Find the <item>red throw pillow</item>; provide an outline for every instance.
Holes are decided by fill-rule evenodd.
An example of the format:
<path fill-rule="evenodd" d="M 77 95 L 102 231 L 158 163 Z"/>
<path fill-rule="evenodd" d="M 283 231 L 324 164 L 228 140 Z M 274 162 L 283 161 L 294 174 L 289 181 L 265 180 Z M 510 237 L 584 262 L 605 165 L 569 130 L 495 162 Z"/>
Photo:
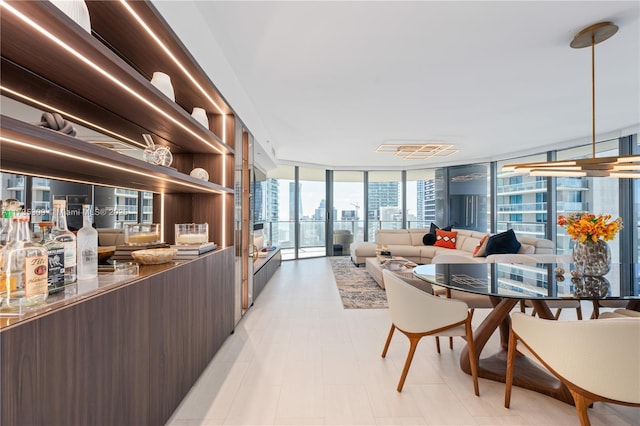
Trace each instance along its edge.
<path fill-rule="evenodd" d="M 436 241 L 433 246 L 436 246 L 451 249 L 455 249 L 456 245 L 457 231 L 445 231 L 438 229 L 436 231 Z"/>
<path fill-rule="evenodd" d="M 490 236 L 490 234 L 486 234 L 479 242 L 477 246 L 475 248 L 473 253 L 473 257 L 482 257 L 486 256 L 486 248 L 488 240 Z"/>

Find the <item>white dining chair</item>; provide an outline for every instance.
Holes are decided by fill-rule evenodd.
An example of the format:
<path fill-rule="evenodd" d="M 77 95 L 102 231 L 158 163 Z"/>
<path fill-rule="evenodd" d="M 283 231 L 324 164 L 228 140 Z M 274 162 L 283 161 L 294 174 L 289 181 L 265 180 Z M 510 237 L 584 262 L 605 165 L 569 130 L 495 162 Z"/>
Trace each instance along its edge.
<path fill-rule="evenodd" d="M 475 395 L 479 395 L 477 371 L 477 359 L 475 355 L 471 325 L 471 315 L 466 304 L 461 301 L 434 296 L 411 285 L 389 270 L 382 270 L 392 323 L 382 354 L 383 359 L 386 355 L 393 335 L 396 329 L 406 335 L 410 343 L 410 347 L 396 391 L 401 392 L 419 341 L 422 337 L 431 335 L 454 336 L 462 336 L 466 337 L 468 348 Z"/>
<path fill-rule="evenodd" d="M 509 409 L 517 348 L 522 344 L 541 363 L 567 387 L 573 397 L 581 426 L 590 425 L 587 409 L 594 401 L 601 401 L 632 406 L 640 406 L 640 386 L 637 381 L 640 375 L 640 318 L 628 317 L 594 321 L 559 321 L 538 319 L 521 313 L 514 313 L 511 318 L 507 363 L 505 398 L 505 406 Z"/>
<path fill-rule="evenodd" d="M 471 315 L 473 316 L 475 309 L 492 309 L 493 305 L 489 297 L 485 295 L 476 294 L 459 290 L 452 289 L 448 289 L 442 286 L 432 285 L 433 293 L 435 295 L 463 301 L 469 307 Z M 485 263 L 472 257 L 454 254 L 438 254 L 432 260 L 432 264 L 464 264 Z M 436 345 L 438 353 L 440 353 L 440 345 L 439 338 L 436 336 Z M 453 350 L 453 339 L 449 337 L 449 347 Z"/>

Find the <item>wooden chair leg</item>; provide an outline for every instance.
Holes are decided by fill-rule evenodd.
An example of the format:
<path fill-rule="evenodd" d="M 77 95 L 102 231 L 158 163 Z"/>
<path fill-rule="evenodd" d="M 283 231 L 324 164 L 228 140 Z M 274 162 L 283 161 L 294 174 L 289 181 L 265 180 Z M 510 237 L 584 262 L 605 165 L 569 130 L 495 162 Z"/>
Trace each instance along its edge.
<path fill-rule="evenodd" d="M 555 319 L 558 320 L 560 316 L 562 309 L 563 308 L 558 308 L 554 316 Z"/>
<path fill-rule="evenodd" d="M 519 304 L 520 306 L 520 312 L 525 313 L 526 311 L 526 309 L 525 300 L 521 300 Z"/>
<path fill-rule="evenodd" d="M 384 348 L 382 353 L 382 357 L 385 358 L 388 348 L 396 327 L 394 326 L 396 325 L 392 324 Z"/>
<path fill-rule="evenodd" d="M 449 346 L 452 351 L 453 349 L 453 338 L 451 335 L 449 338 Z"/>
<path fill-rule="evenodd" d="M 436 341 L 436 345 L 437 353 L 440 354 L 441 352 L 440 348 L 440 344 L 439 337 L 437 336 L 435 337 Z"/>
<path fill-rule="evenodd" d="M 471 321 L 471 313 L 465 325 L 466 331 L 466 337 L 468 349 L 471 370 L 474 388 L 474 392 L 476 396 L 479 396 L 478 373 L 477 369 L 477 365 L 478 359 L 476 358 L 475 349 L 472 332 Z"/>
<path fill-rule="evenodd" d="M 593 300 L 593 311 L 591 317 L 591 319 L 598 319 L 599 315 L 599 304 L 597 300 Z"/>
<path fill-rule="evenodd" d="M 504 405 L 506 408 L 510 408 L 510 403 L 514 370 L 515 364 L 516 347 L 517 343 L 517 339 L 515 335 L 512 330 L 510 330 L 508 339 L 509 343 L 508 348 L 507 361 L 505 383 L 505 400 Z"/>
<path fill-rule="evenodd" d="M 400 380 L 398 384 L 397 391 L 401 392 L 412 361 L 414 354 L 421 336 L 408 336 L 410 343 L 410 347 L 409 351 L 401 376 Z"/>
<path fill-rule="evenodd" d="M 582 426 L 591 426 L 590 421 L 588 415 L 588 407 L 594 402 L 587 398 L 569 389 L 570 392 L 573 397 L 580 422 Z"/>
<path fill-rule="evenodd" d="M 577 318 L 578 320 L 582 320 L 582 313 L 581 306 L 578 306 L 576 309 Z"/>

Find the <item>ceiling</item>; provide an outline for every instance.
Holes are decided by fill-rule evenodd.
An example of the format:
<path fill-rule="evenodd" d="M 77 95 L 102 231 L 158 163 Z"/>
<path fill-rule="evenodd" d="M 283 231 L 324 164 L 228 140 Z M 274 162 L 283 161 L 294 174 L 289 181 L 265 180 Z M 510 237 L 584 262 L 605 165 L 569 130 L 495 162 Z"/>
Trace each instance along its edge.
<path fill-rule="evenodd" d="M 568 46 L 574 35 L 588 25 L 609 20 L 621 27 L 615 36 L 596 46 L 596 131 L 599 141 L 637 131 L 640 126 L 640 2 L 589 1 L 487 2 L 390 1 L 325 2 L 163 1 L 153 2 L 247 126 L 257 141 L 256 160 L 266 170 L 278 164 L 317 165 L 337 170 L 401 168 L 410 169 L 495 160 L 591 142 L 591 49 L 573 49 Z M 453 144 L 458 152 L 449 156 L 416 161 L 374 152 L 381 143 L 437 143 Z"/>

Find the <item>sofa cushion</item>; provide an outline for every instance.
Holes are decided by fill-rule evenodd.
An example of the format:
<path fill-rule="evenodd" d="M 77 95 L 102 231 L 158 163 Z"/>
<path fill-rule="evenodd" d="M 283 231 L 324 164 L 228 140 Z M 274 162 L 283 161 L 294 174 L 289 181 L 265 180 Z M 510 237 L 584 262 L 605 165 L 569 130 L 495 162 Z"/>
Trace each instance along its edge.
<path fill-rule="evenodd" d="M 486 247 L 491 234 L 486 234 L 480 241 L 473 251 L 473 257 L 482 257 L 486 256 Z"/>
<path fill-rule="evenodd" d="M 517 253 L 520 254 L 535 254 L 535 246 L 529 244 L 521 243 L 521 247 L 518 251 Z"/>
<path fill-rule="evenodd" d="M 456 243 L 457 231 L 445 231 L 440 229 L 436 229 L 436 240 L 434 246 L 452 249 L 456 249 Z"/>
<path fill-rule="evenodd" d="M 411 237 L 406 230 L 383 230 L 379 230 L 376 234 L 376 243 L 383 245 L 411 245 Z"/>
<path fill-rule="evenodd" d="M 521 247 L 521 243 L 517 239 L 513 230 L 510 229 L 506 231 L 494 235 L 488 238 L 486 249 L 486 255 L 497 254 L 516 254 Z"/>

